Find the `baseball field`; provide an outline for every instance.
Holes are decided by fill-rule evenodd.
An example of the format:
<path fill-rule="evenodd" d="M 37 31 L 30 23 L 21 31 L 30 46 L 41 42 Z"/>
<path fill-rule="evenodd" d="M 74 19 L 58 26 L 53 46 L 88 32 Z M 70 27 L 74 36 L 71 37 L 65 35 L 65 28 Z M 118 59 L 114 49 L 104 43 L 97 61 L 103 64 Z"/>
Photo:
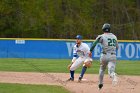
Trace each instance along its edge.
<path fill-rule="evenodd" d="M 118 75 L 119 79 L 118 85 L 116 86 L 112 86 L 111 81 L 111 80 L 107 74 L 107 70 L 106 69 L 106 74 L 104 80 L 104 86 L 102 90 L 100 92 L 98 89 L 98 78 L 99 62 L 98 60 L 94 60 L 91 68 L 88 69 L 84 77 L 82 82 L 80 83 L 77 82 L 77 79 L 80 73 L 81 69 L 81 67 L 76 70 L 75 78 L 75 82 L 66 82 L 66 81 L 69 77 L 69 72 L 67 68 L 67 66 L 70 62 L 72 60 L 68 59 L 23 59 L 25 58 L 20 59 L 16 59 L 12 58 L 7 59 L 2 58 L 1 60 L 0 58 L 0 93 L 59 93 L 109 93 L 139 93 L 140 91 L 140 61 L 128 61 L 118 60 L 117 63 L 116 71 Z"/>

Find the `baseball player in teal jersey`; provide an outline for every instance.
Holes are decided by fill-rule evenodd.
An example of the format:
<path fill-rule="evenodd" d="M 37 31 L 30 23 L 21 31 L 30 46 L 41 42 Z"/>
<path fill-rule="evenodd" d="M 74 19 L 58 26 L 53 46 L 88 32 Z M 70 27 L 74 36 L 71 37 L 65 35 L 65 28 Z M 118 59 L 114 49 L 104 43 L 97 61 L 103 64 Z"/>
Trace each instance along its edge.
<path fill-rule="evenodd" d="M 76 44 L 73 48 L 73 58 L 71 63 L 68 67 L 70 71 L 70 78 L 66 81 L 74 81 L 74 72 L 79 66 L 83 64 L 83 67 L 80 75 L 78 81 L 79 83 L 81 81 L 83 77 L 85 72 L 86 72 L 87 67 L 90 67 L 91 65 L 92 60 L 90 56 L 89 58 L 90 49 L 89 46 L 85 43 L 82 42 L 82 36 L 81 35 L 77 35 L 76 38 Z"/>
<path fill-rule="evenodd" d="M 117 38 L 114 34 L 110 33 L 110 24 L 106 23 L 105 23 L 102 28 L 103 32 L 104 32 L 103 34 L 98 36 L 90 49 L 90 53 L 89 56 L 92 56 L 92 52 L 97 43 L 101 43 L 102 47 L 102 51 L 100 59 L 100 63 L 99 76 L 99 83 L 98 87 L 100 90 L 103 86 L 104 71 L 105 71 L 107 65 L 108 67 L 108 73 L 110 77 L 111 79 L 112 77 L 112 83 L 113 85 L 117 84 L 117 74 L 115 73 L 116 59 L 116 49 L 118 49 L 118 45 Z"/>

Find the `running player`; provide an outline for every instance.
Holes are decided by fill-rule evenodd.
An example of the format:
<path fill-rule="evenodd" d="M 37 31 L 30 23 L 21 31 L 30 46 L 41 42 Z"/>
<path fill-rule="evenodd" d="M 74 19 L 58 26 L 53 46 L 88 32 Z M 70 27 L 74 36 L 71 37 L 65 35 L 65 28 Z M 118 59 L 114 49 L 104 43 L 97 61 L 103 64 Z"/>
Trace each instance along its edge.
<path fill-rule="evenodd" d="M 108 67 L 108 73 L 110 77 L 111 79 L 112 77 L 112 84 L 116 84 L 117 82 L 117 77 L 115 72 L 116 60 L 116 49 L 118 49 L 118 45 L 117 38 L 114 34 L 110 33 L 110 24 L 106 23 L 105 23 L 102 28 L 102 29 L 104 33 L 104 34 L 98 36 L 90 49 L 90 51 L 91 51 L 89 56 L 93 55 L 92 54 L 92 52 L 97 43 L 101 43 L 102 47 L 102 53 L 100 58 L 100 62 L 99 77 L 99 84 L 98 86 L 100 90 L 103 86 L 104 71 L 105 71 L 107 65 Z"/>

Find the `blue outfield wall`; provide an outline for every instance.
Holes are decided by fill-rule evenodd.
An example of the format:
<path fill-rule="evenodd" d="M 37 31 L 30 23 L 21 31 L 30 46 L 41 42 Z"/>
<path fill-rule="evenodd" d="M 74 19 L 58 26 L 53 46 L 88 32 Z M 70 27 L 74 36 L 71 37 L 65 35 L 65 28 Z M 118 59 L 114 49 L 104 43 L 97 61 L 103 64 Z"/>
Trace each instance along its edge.
<path fill-rule="evenodd" d="M 9 40 L 5 39 L 6 40 L 1 39 L 3 40 L 0 40 L 0 58 L 42 58 L 59 59 L 67 59 L 72 58 L 72 47 L 74 46 L 75 42 L 71 40 L 41 40 L 24 39 L 26 40 L 20 39 L 15 40 L 13 39 Z M 120 60 L 140 60 L 140 42 L 136 41 L 138 42 L 133 41 L 135 42 L 119 42 L 119 49 L 117 51 L 117 58 Z M 93 59 L 99 59 L 101 51 L 101 46 L 99 43 L 95 48 L 93 52 Z M 86 43 L 91 47 L 92 43 L 92 41 L 83 41 Z"/>

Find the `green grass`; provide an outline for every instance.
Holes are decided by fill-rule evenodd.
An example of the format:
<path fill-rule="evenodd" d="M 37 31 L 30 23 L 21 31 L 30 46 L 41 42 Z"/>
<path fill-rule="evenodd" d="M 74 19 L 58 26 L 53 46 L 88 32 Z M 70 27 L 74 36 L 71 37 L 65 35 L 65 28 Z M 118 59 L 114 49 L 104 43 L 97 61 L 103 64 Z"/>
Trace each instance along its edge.
<path fill-rule="evenodd" d="M 9 58 L 11 59 L 0 59 L 0 71 L 8 71 L 25 72 L 53 72 L 60 73 L 58 72 L 65 73 L 69 73 L 67 66 L 71 61 L 70 59 L 13 59 Z M 14 84 L 4 83 L 0 83 L 0 93 L 70 93 L 69 91 L 64 88 L 60 86 L 41 85 L 37 85 L 19 84 Z M 140 61 L 133 61 L 135 62 L 129 61 L 118 61 L 117 64 L 116 70 L 119 75 L 121 74 L 126 75 L 140 75 Z M 98 60 L 94 60 L 92 67 L 88 69 L 86 73 L 93 73 L 98 74 L 98 72 L 100 64 Z M 76 73 L 80 73 L 81 69 L 82 66 L 76 70 Z M 106 72 L 107 74 L 107 69 Z"/>
<path fill-rule="evenodd" d="M 0 71 L 8 71 L 25 72 L 48 72 L 65 73 L 69 73 L 68 68 L 67 70 L 67 65 L 72 61 L 69 59 L 13 59 L 9 58 L 11 59 L 0 59 Z M 140 75 L 140 63 L 139 59 L 138 61 L 126 61 L 122 60 L 117 62 L 116 71 L 118 74 L 129 75 Z M 98 74 L 99 66 L 100 64 L 98 60 L 94 60 L 92 67 L 88 69 L 86 73 Z M 76 73 L 80 73 L 81 69 L 81 67 L 76 70 Z M 106 72 L 107 74 L 107 69 Z"/>
<path fill-rule="evenodd" d="M 48 85 L 36 85 L 22 84 L 16 84 L 4 83 L 0 83 L 0 93 L 71 93 L 64 88 L 60 86 Z"/>
<path fill-rule="evenodd" d="M 132 75 L 140 75 L 140 61 L 118 61 L 117 65 L 116 70 L 118 73 L 119 74 Z"/>

